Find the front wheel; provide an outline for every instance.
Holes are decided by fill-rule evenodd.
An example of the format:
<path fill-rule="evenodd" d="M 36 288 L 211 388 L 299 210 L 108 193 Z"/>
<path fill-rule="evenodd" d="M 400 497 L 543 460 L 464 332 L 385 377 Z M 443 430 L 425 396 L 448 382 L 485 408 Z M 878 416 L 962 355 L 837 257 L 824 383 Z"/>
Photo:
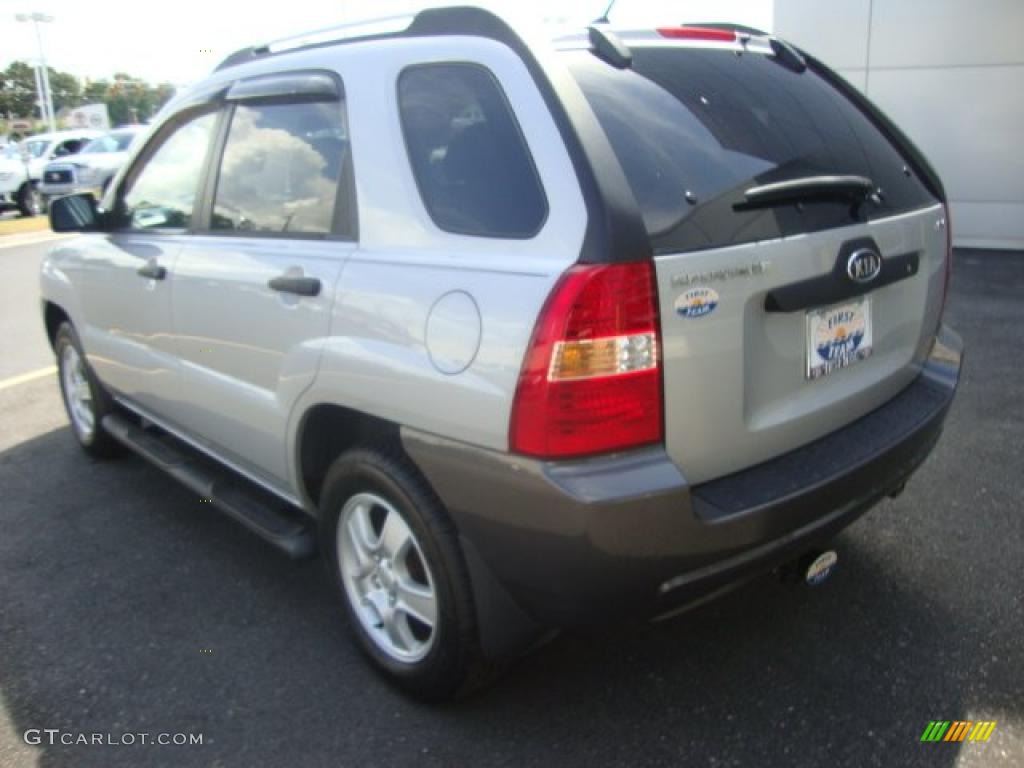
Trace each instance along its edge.
<path fill-rule="evenodd" d="M 19 191 L 18 196 L 18 206 L 19 214 L 23 217 L 31 217 L 39 215 L 43 212 L 43 206 L 40 195 L 34 184 L 30 182 L 25 182 Z"/>
<path fill-rule="evenodd" d="M 80 343 L 72 325 L 66 322 L 58 328 L 54 343 L 61 393 L 74 435 L 83 449 L 96 457 L 107 457 L 119 454 L 122 447 L 102 428 L 102 418 L 116 409 L 116 405 L 97 379 L 89 367 Z"/>
<path fill-rule="evenodd" d="M 397 450 L 355 449 L 336 459 L 325 479 L 321 507 L 321 547 L 329 573 L 359 645 L 378 670 L 407 691 L 428 700 L 449 700 L 478 686 L 484 677 L 469 581 L 454 530 L 441 504 L 411 462 Z"/>

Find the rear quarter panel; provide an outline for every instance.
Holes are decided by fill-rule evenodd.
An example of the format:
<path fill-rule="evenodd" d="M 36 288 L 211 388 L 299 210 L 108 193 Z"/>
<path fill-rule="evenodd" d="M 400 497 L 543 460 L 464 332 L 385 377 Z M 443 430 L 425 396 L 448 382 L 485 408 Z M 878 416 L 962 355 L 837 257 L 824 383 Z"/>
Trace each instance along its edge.
<path fill-rule="evenodd" d="M 586 211 L 573 166 L 551 115 L 523 63 L 506 46 L 484 39 L 454 37 L 378 42 L 369 47 L 353 46 L 336 63 L 346 88 L 358 199 L 360 243 L 345 265 L 335 290 L 330 336 L 325 341 L 317 378 L 295 405 L 290 423 L 289 455 L 296 456 L 296 437 L 303 413 L 316 404 L 334 403 L 431 433 L 498 450 L 506 450 L 509 415 L 522 359 L 538 315 L 557 277 L 578 258 L 586 225 Z M 487 67 L 498 79 L 512 107 L 538 171 L 550 211 L 540 231 L 528 240 L 482 238 L 446 233 L 434 224 L 423 205 L 406 153 L 396 96 L 398 76 L 405 67 L 428 62 L 473 62 Z M 458 372 L 443 372 L 431 359 L 450 345 L 468 347 L 475 333 L 478 339 L 470 364 Z M 468 310 L 453 326 L 451 317 L 431 320 L 432 308 L 446 305 L 441 297 L 462 294 L 455 303 L 464 308 L 475 305 L 478 322 Z"/>

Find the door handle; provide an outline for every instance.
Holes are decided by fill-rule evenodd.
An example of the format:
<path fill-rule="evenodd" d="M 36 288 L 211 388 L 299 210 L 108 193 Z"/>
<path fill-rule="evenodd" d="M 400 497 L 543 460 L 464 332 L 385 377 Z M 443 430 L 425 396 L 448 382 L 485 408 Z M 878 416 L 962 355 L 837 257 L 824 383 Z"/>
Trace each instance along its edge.
<path fill-rule="evenodd" d="M 301 276 L 282 275 L 271 279 L 268 283 L 268 287 L 275 291 L 294 294 L 302 296 L 316 296 L 320 293 L 321 287 L 321 282 L 318 278 Z"/>
<path fill-rule="evenodd" d="M 161 280 L 165 279 L 167 272 L 166 268 L 157 264 L 155 261 L 151 261 L 137 270 L 137 275 L 154 280 Z"/>

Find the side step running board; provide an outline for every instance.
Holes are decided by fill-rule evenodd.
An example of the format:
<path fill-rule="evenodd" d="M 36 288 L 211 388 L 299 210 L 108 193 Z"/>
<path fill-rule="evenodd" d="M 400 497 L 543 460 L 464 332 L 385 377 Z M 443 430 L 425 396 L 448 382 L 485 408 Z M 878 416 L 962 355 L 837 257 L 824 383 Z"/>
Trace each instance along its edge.
<path fill-rule="evenodd" d="M 296 559 L 311 556 L 315 549 L 315 541 L 302 512 L 217 463 L 176 438 L 157 428 L 144 428 L 117 414 L 104 416 L 102 426 L 110 435 L 222 510 L 292 558 Z"/>

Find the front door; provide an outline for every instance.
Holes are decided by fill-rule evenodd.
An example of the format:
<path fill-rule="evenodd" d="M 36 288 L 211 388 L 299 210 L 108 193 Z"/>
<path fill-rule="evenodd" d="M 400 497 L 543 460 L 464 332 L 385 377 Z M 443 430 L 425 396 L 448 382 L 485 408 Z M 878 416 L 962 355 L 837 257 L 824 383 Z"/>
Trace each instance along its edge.
<path fill-rule="evenodd" d="M 176 260 L 172 314 L 181 365 L 182 389 L 186 396 L 176 416 L 190 435 L 273 487 L 287 490 L 289 477 L 284 437 L 292 404 L 314 379 L 321 347 L 328 334 L 335 287 L 347 257 L 355 248 L 349 223 L 352 197 L 348 138 L 340 92 L 330 97 L 299 101 L 240 101 L 233 105 L 217 175 L 207 184 L 211 203 L 208 230 L 191 238 Z"/>
<path fill-rule="evenodd" d="M 172 339 L 171 296 L 175 281 L 175 264 L 197 209 L 199 187 L 216 122 L 216 113 L 206 112 L 185 117 L 160 132 L 141 155 L 118 192 L 114 226 L 109 233 L 87 235 L 75 244 L 82 249 L 79 276 L 85 323 L 83 342 L 90 362 L 103 382 L 118 394 L 166 419 L 179 395 L 177 349 Z"/>

